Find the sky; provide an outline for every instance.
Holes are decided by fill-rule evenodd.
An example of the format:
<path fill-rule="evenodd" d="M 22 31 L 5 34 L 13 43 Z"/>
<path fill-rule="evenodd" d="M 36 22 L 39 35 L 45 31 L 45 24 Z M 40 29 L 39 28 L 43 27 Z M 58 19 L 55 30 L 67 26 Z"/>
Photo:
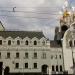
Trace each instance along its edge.
<path fill-rule="evenodd" d="M 60 26 L 59 21 L 61 15 L 59 13 L 63 8 L 65 0 L 0 0 L 0 21 L 2 21 L 3 25 L 4 26 L 6 30 L 13 30 L 28 31 L 42 31 L 47 38 L 52 39 L 53 39 L 54 35 L 54 30 L 56 26 Z M 74 6 L 75 4 L 75 0 L 68 0 L 71 6 Z M 14 7 L 14 12 L 13 10 Z"/>

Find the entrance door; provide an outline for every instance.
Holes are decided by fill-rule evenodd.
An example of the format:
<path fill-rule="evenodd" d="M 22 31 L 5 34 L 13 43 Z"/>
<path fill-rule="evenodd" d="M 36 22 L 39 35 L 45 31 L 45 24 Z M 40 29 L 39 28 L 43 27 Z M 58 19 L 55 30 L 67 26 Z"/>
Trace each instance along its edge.
<path fill-rule="evenodd" d="M 48 71 L 48 66 L 47 65 L 43 65 L 42 67 L 42 71 L 43 75 L 47 75 Z"/>
<path fill-rule="evenodd" d="M 3 62 L 0 62 L 0 75 L 2 75 L 2 72 Z"/>
<path fill-rule="evenodd" d="M 9 75 L 9 69 L 10 71 L 9 67 L 6 67 L 4 70 L 4 75 Z"/>

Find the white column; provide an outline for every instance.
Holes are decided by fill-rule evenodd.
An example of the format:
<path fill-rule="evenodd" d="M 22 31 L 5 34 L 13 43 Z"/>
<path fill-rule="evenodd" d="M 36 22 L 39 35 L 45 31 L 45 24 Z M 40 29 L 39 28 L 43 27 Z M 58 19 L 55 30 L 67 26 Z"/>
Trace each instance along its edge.
<path fill-rule="evenodd" d="M 51 75 L 52 70 L 51 70 L 50 66 L 48 69 L 49 71 L 49 75 Z"/>
<path fill-rule="evenodd" d="M 4 68 L 2 68 L 2 75 L 4 75 Z"/>

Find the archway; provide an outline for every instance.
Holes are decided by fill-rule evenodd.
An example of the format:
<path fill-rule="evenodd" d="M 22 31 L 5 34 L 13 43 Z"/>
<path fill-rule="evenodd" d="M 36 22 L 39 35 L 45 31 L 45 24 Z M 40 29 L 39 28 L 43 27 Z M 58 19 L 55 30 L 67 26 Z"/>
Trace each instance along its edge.
<path fill-rule="evenodd" d="M 47 75 L 48 73 L 48 65 L 42 65 L 42 73 L 43 75 Z"/>
<path fill-rule="evenodd" d="M 9 75 L 10 68 L 7 66 L 4 70 L 4 75 Z"/>
<path fill-rule="evenodd" d="M 3 63 L 4 62 L 0 62 L 0 75 L 2 75 Z"/>
<path fill-rule="evenodd" d="M 69 28 L 65 25 L 64 24 L 61 28 L 61 31 L 65 31 L 64 32 Z"/>

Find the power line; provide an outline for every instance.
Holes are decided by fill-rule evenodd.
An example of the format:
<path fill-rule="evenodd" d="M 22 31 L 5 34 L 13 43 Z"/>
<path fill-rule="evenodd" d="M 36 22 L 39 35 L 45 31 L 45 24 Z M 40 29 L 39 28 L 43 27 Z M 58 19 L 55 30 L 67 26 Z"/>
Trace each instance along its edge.
<path fill-rule="evenodd" d="M 55 14 L 48 12 L 39 12 L 27 11 L 17 11 L 13 10 L 13 11 L 4 10 L 0 10 L 0 12 L 10 12 L 15 13 L 13 12 L 18 13 L 30 13 L 41 14 L 45 14 L 56 15 L 61 15 L 59 14 Z"/>
<path fill-rule="evenodd" d="M 0 16 L 7 17 L 18 17 L 30 19 L 33 18 L 41 19 L 45 19 L 49 20 L 50 18 L 50 17 L 46 18 L 48 17 L 43 18 L 45 17 L 33 17 L 21 16 L 14 16 L 4 15 L 0 15 Z M 52 19 L 53 18 L 51 18 L 51 19 Z"/>
<path fill-rule="evenodd" d="M 42 14 L 46 15 L 44 14 L 49 15 L 59 15 L 61 14 L 56 14 L 54 12 L 54 14 L 46 11 L 46 12 L 41 11 L 43 12 L 39 11 L 41 12 L 37 11 L 38 12 L 30 11 L 18 11 L 14 10 L 18 7 L 13 7 L 14 8 L 11 7 L 9 8 L 12 8 L 12 11 L 6 10 L 0 10 L 0 12 L 3 12 L 1 13 L 6 12 L 11 12 L 15 14 L 16 13 L 20 13 L 33 14 L 39 14 L 44 15 Z M 0 15 L 0 16 L 9 17 L 21 17 L 31 19 L 31 18 L 44 19 L 50 19 L 50 17 L 35 17 L 37 16 L 32 17 L 22 16 L 16 16 L 12 15 L 14 16 L 6 15 Z M 7 7 L 6 6 L 6 8 L 7 8 Z"/>
<path fill-rule="evenodd" d="M 0 8 L 12 8 L 16 7 L 17 8 L 57 8 L 57 7 L 18 7 L 14 6 L 14 7 L 1 7 Z M 59 6 L 58 9 L 59 8 L 60 8 Z"/>

